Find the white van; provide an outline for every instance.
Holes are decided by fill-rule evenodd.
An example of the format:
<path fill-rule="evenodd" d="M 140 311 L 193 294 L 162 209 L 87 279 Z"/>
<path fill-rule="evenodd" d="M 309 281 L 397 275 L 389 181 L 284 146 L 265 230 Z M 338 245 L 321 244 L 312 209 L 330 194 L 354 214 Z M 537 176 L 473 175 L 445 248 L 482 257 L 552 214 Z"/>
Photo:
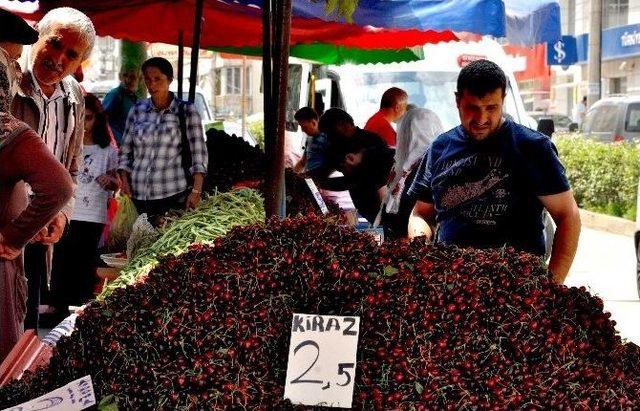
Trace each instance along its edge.
<path fill-rule="evenodd" d="M 475 43 L 454 42 L 424 46 L 424 60 L 410 63 L 397 63 L 381 65 L 348 65 L 328 68 L 338 77 L 345 108 L 353 117 L 357 125 L 363 126 L 371 115 L 378 111 L 381 97 L 385 90 L 394 86 L 405 90 L 409 96 L 409 102 L 419 107 L 428 108 L 438 114 L 445 130 L 451 129 L 460 123 L 454 94 L 459 73 L 462 68 L 473 60 L 486 59 L 496 62 L 504 71 L 508 79 L 507 92 L 505 100 L 505 112 L 517 122 L 526 125 L 530 124 L 519 93 L 517 83 L 510 66 L 511 62 L 499 44 L 491 39 Z"/>
<path fill-rule="evenodd" d="M 296 110 L 304 106 L 313 106 L 319 113 L 331 107 L 341 107 L 352 116 L 357 126 L 363 127 L 369 117 L 378 111 L 381 97 L 385 90 L 394 86 L 405 90 L 409 96 L 409 102 L 418 106 L 429 108 L 439 116 L 446 131 L 460 124 L 454 96 L 458 74 L 462 68 L 471 61 L 484 58 L 493 61 L 503 69 L 508 79 L 505 102 L 505 113 L 519 123 L 535 129 L 537 122 L 527 115 L 512 69 L 513 59 L 509 57 L 495 40 L 485 38 L 477 42 L 450 42 L 424 46 L 424 60 L 405 63 L 329 66 L 313 65 L 301 60 L 291 59 L 289 74 L 289 91 L 287 113 L 287 125 L 289 145 L 302 145 L 305 139 L 293 117 Z"/>

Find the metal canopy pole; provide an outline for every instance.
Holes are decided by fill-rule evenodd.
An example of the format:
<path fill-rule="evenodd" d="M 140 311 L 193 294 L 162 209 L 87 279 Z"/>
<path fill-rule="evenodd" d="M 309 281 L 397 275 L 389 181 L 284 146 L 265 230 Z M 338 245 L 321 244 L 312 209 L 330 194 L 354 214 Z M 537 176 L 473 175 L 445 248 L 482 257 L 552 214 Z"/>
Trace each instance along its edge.
<path fill-rule="evenodd" d="M 266 0 L 263 4 L 263 76 L 265 80 L 265 151 L 267 155 L 267 173 L 265 207 L 267 218 L 278 215 L 284 218 L 285 210 L 282 206 L 284 197 L 284 153 L 287 93 L 288 67 L 291 19 L 291 0 Z"/>
<path fill-rule="evenodd" d="M 183 89 L 184 67 L 184 38 L 183 31 L 179 29 L 178 38 L 178 65 L 177 69 L 178 69 L 177 77 L 178 83 L 178 98 L 183 99 Z"/>
<path fill-rule="evenodd" d="M 189 102 L 194 102 L 195 98 L 195 90 L 197 82 L 197 77 L 198 61 L 200 46 L 202 28 L 203 12 L 203 6 L 204 0 L 196 0 L 195 16 L 194 21 L 194 32 L 193 36 L 191 60 L 189 94 Z"/>
<path fill-rule="evenodd" d="M 273 205 L 275 200 L 271 198 L 276 189 L 273 186 L 274 182 L 269 177 L 270 163 L 273 156 L 275 146 L 273 124 L 275 120 L 274 103 L 272 92 L 272 35 L 271 24 L 272 20 L 271 5 L 272 0 L 264 0 L 262 8 L 263 36 L 262 42 L 263 48 L 263 60 L 262 64 L 263 72 L 263 105 L 264 119 L 263 123 L 264 131 L 264 147 L 267 160 L 265 196 L 265 210 L 267 219 L 274 215 L 275 206 Z"/>
<path fill-rule="evenodd" d="M 276 159 L 274 163 L 274 176 L 279 175 L 278 198 L 278 210 L 281 217 L 285 217 L 286 213 L 284 197 L 285 195 L 285 183 L 284 164 L 285 156 L 284 152 L 287 114 L 288 82 L 291 18 L 292 0 L 279 0 L 279 7 L 281 11 L 278 15 L 277 27 L 279 28 L 279 51 L 278 49 L 279 57 L 278 69 L 276 73 L 278 77 L 278 94 L 277 139 L 278 143 L 277 146 Z"/>

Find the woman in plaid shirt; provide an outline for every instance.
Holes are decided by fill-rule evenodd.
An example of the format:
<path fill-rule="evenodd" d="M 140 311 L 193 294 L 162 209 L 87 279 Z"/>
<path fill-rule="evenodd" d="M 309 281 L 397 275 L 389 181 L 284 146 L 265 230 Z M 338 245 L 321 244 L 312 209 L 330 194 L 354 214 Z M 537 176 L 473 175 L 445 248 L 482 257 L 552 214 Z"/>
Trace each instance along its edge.
<path fill-rule="evenodd" d="M 200 117 L 194 105 L 182 101 L 169 91 L 169 86 L 173 79 L 173 68 L 167 59 L 157 57 L 146 60 L 142 67 L 145 84 L 151 97 L 135 104 L 129 113 L 124 131 L 119 160 L 119 169 L 122 179 L 122 193 L 131 196 L 139 213 L 146 213 L 152 223 L 160 216 L 172 209 L 195 208 L 200 201 L 204 176 L 207 170 L 208 156 Z M 191 165 L 183 164 L 184 155 L 183 150 L 180 113 L 184 115 L 184 122 L 191 155 Z M 191 176 L 193 182 L 190 188 Z"/>

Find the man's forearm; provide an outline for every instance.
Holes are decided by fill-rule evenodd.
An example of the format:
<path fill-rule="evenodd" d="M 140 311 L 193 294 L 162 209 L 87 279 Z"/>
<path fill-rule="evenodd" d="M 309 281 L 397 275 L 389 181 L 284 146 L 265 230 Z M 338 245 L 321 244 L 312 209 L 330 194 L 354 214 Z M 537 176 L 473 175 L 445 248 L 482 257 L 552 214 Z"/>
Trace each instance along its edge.
<path fill-rule="evenodd" d="M 554 280 L 559 284 L 563 283 L 568 274 L 576 253 L 578 245 L 579 236 L 581 228 L 580 216 L 577 208 L 576 211 L 568 215 L 556 222 L 557 227 L 554 239 L 551 257 L 548 268 L 553 274 Z"/>
<path fill-rule="evenodd" d="M 319 177 L 321 178 L 314 178 L 314 180 L 320 188 L 331 191 L 335 191 L 337 192 L 344 191 L 348 190 L 348 183 L 346 177 L 336 177 L 332 178 L 324 177 L 326 178 Z"/>

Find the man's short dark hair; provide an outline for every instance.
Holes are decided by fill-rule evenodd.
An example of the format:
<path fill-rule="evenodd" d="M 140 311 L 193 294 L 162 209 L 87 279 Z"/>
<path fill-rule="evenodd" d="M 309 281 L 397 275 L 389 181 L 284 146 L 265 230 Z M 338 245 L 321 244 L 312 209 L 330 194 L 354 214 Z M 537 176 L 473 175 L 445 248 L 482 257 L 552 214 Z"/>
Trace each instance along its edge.
<path fill-rule="evenodd" d="M 354 121 L 352 117 L 345 111 L 341 109 L 337 108 L 330 108 L 320 117 L 319 124 L 319 129 L 323 132 L 329 134 L 335 131 L 336 127 L 341 124 L 347 123 L 348 124 L 354 125 Z"/>
<path fill-rule="evenodd" d="M 313 108 L 309 107 L 301 107 L 294 115 L 295 120 L 299 122 L 302 121 L 318 120 L 319 118 L 317 113 Z"/>
<path fill-rule="evenodd" d="M 380 107 L 381 109 L 386 108 L 391 108 L 400 101 L 404 99 L 408 99 L 407 93 L 403 90 L 397 87 L 393 87 L 386 90 L 383 94 L 381 100 Z"/>
<path fill-rule="evenodd" d="M 481 59 L 470 63 L 462 69 L 458 77 L 457 84 L 457 93 L 460 95 L 465 91 L 474 96 L 481 98 L 494 91 L 498 88 L 502 90 L 503 97 L 506 93 L 506 86 L 507 82 L 505 74 L 501 68 L 496 64 L 488 60 Z"/>
<path fill-rule="evenodd" d="M 144 62 L 141 69 L 142 69 L 143 74 L 147 68 L 152 67 L 156 68 L 163 74 L 167 76 L 169 80 L 173 80 L 173 68 L 171 64 L 167 59 L 160 57 L 152 57 Z"/>

